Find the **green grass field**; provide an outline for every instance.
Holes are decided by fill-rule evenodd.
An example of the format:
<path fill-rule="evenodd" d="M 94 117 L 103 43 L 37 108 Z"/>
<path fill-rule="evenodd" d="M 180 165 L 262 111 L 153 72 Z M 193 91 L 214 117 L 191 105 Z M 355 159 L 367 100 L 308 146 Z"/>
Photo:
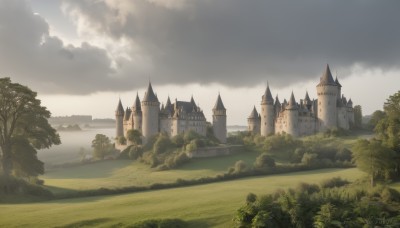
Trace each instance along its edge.
<path fill-rule="evenodd" d="M 202 158 L 194 159 L 188 163 L 174 170 L 156 171 L 143 163 L 126 160 L 117 160 L 107 161 L 68 168 L 62 168 L 47 172 L 42 178 L 49 189 L 55 193 L 67 192 L 77 190 L 97 189 L 102 187 L 107 188 L 117 188 L 135 185 L 136 186 L 146 186 L 155 183 L 168 183 L 175 182 L 178 178 L 185 179 L 193 179 L 203 177 L 214 176 L 226 172 L 229 167 L 234 165 L 235 161 L 242 160 L 251 166 L 259 154 L 256 152 L 242 152 L 230 156 L 210 158 Z"/>
<path fill-rule="evenodd" d="M 96 226 L 103 227 L 114 226 L 119 227 L 143 220 L 153 218 L 179 218 L 189 222 L 191 227 L 232 227 L 232 218 L 236 210 L 244 203 L 246 195 L 250 192 L 257 194 L 268 194 L 279 188 L 295 187 L 299 182 L 318 183 L 326 179 L 339 176 L 349 180 L 354 180 L 365 175 L 353 167 L 353 169 L 328 169 L 293 173 L 262 177 L 256 177 L 197 186 L 119 195 L 113 196 L 80 198 L 27 204 L 6 204 L 0 205 L 0 227 L 52 227 L 56 226 L 67 227 Z M 93 173 L 91 175 L 98 175 Z"/>

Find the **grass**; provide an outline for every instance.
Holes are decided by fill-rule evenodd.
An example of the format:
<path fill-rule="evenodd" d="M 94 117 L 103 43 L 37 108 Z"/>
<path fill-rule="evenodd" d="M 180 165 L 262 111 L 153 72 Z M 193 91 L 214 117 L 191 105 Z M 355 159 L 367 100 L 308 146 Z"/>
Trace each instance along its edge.
<path fill-rule="evenodd" d="M 258 155 L 258 152 L 243 152 L 229 156 L 210 158 L 201 158 L 195 159 L 175 170 L 159 171 L 152 170 L 148 165 L 135 161 L 125 160 L 118 160 L 106 161 L 69 168 L 62 168 L 50 171 L 41 177 L 45 182 L 46 185 L 52 192 L 57 193 L 79 190 L 97 189 L 102 187 L 107 188 L 117 188 L 131 186 L 145 186 L 157 183 L 168 183 L 175 182 L 178 178 L 185 179 L 194 179 L 203 177 L 214 176 L 226 172 L 229 167 L 234 165 L 236 161 L 241 160 L 245 161 L 248 165 L 252 165 Z"/>
<path fill-rule="evenodd" d="M 232 218 L 236 210 L 244 203 L 246 195 L 250 192 L 257 194 L 268 194 L 279 188 L 295 187 L 299 182 L 318 183 L 326 179 L 339 176 L 351 181 L 361 177 L 363 173 L 354 168 L 352 169 L 329 169 L 292 173 L 263 177 L 256 177 L 197 186 L 119 195 L 113 196 L 80 198 L 28 204 L 0 205 L 0 226 L 7 227 L 51 227 L 55 226 L 68 227 L 93 226 L 107 227 L 114 226 L 122 227 L 140 221 L 153 218 L 179 218 L 189 222 L 190 227 L 232 227 Z"/>

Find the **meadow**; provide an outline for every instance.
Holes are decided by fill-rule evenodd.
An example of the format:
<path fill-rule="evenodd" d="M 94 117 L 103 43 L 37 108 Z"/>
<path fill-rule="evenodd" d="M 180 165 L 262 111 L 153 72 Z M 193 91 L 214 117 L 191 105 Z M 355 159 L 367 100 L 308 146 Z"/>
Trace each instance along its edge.
<path fill-rule="evenodd" d="M 0 205 L 0 217 L 1 225 L 5 227 L 78 227 L 83 226 L 114 227 L 122 227 L 144 220 L 154 218 L 179 218 L 189 222 L 190 227 L 232 227 L 232 219 L 238 207 L 244 203 L 246 195 L 250 192 L 257 194 L 264 194 L 271 193 L 277 189 L 282 188 L 294 187 L 300 182 L 319 183 L 323 180 L 338 176 L 351 181 L 361 178 L 365 175 L 355 168 L 349 169 L 326 169 L 268 176 L 264 177 L 255 177 L 196 186 L 178 188 L 109 196 L 79 198 L 64 200 L 57 200 L 38 203 L 6 204 Z"/>

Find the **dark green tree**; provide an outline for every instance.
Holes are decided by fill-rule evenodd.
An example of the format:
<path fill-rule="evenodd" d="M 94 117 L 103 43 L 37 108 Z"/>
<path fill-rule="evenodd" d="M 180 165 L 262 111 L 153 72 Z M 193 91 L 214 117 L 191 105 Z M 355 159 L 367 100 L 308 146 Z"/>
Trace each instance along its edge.
<path fill-rule="evenodd" d="M 383 145 L 381 141 L 374 139 L 369 140 L 361 139 L 356 144 L 353 149 L 353 158 L 356 164 L 359 169 L 365 172 L 370 176 L 371 186 L 373 187 L 375 184 L 375 179 L 379 177 L 388 177 L 388 173 L 389 174 L 394 171 L 395 167 L 394 159 L 395 155 L 394 151 Z"/>
<path fill-rule="evenodd" d="M 371 129 L 374 129 L 379 122 L 380 121 L 386 117 L 386 115 L 384 111 L 380 110 L 376 110 L 371 116 L 371 118 L 368 123 L 368 127 Z"/>
<path fill-rule="evenodd" d="M 262 154 L 256 158 L 256 160 L 254 164 L 255 167 L 258 168 L 262 169 L 263 168 L 271 168 L 275 167 L 275 160 L 270 156 L 266 153 L 264 153 Z"/>
<path fill-rule="evenodd" d="M 50 146 L 60 144 L 60 138 L 56 131 L 48 122 L 51 113 L 43 106 L 41 106 L 41 101 L 37 98 L 37 93 L 24 86 L 17 83 L 12 83 L 10 78 L 0 78 L 0 140 L 1 168 L 4 175 L 9 176 L 14 169 L 14 165 L 18 166 L 18 173 L 24 173 L 24 175 L 30 175 L 34 176 L 43 172 L 43 164 L 37 160 L 36 151 L 38 149 L 49 148 Z M 32 166 L 23 168 L 20 166 L 29 165 L 29 161 L 32 161 Z"/>
<path fill-rule="evenodd" d="M 136 130 L 128 130 L 127 135 L 127 140 L 135 145 L 141 145 L 142 143 L 142 135 L 140 131 Z"/>
<path fill-rule="evenodd" d="M 355 128 L 360 129 L 362 126 L 362 107 L 360 105 L 356 105 L 355 107 L 354 105 L 354 122 Z"/>
<path fill-rule="evenodd" d="M 106 136 L 102 134 L 96 134 L 95 138 L 92 142 L 92 147 L 94 148 L 93 155 L 95 158 L 100 159 L 104 159 L 104 157 L 112 153 L 113 152 L 113 148 L 110 139 Z"/>

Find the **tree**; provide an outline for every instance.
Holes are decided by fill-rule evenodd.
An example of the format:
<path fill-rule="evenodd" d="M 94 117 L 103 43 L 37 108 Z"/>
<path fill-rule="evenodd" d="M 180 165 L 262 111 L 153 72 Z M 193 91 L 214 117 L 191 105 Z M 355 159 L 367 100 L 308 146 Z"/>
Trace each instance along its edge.
<path fill-rule="evenodd" d="M 93 154 L 95 158 L 101 159 L 103 160 L 105 156 L 106 156 L 112 153 L 113 150 L 112 145 L 110 139 L 106 136 L 102 134 L 96 134 L 95 138 L 92 142 L 92 146 L 94 149 Z"/>
<path fill-rule="evenodd" d="M 362 109 L 360 105 L 356 105 L 355 107 L 354 105 L 354 120 L 355 128 L 356 128 L 360 129 L 362 126 Z"/>
<path fill-rule="evenodd" d="M 257 168 L 271 168 L 275 167 L 275 160 L 270 156 L 266 153 L 264 153 L 257 157 L 255 162 L 254 165 Z"/>
<path fill-rule="evenodd" d="M 10 78 L 0 78 L 0 140 L 1 168 L 4 175 L 9 176 L 14 169 L 14 165 L 19 165 L 19 171 L 23 171 L 24 174 L 34 176 L 43 172 L 43 163 L 38 162 L 36 154 L 36 150 L 50 147 L 61 143 L 60 138 L 56 131 L 48 122 L 51 113 L 43 106 L 41 106 L 41 101 L 36 98 L 37 94 L 25 86 L 11 82 Z M 31 162 L 37 168 L 27 167 L 22 168 L 21 166 L 27 165 Z"/>
<path fill-rule="evenodd" d="M 368 123 L 368 125 L 370 129 L 374 129 L 379 122 L 380 121 L 386 117 L 386 115 L 384 111 L 380 110 L 376 110 L 371 116 L 371 118 Z"/>
<path fill-rule="evenodd" d="M 127 135 L 127 140 L 135 145 L 141 145 L 142 143 L 142 135 L 140 131 L 136 130 L 128 130 Z"/>
<path fill-rule="evenodd" d="M 394 160 L 395 155 L 394 151 L 390 149 L 383 145 L 381 141 L 374 139 L 369 140 L 362 139 L 357 141 L 357 142 L 353 149 L 353 158 L 358 168 L 363 171 L 369 174 L 372 188 L 375 184 L 375 179 L 379 177 L 387 177 L 390 172 L 393 172 L 395 167 Z"/>
<path fill-rule="evenodd" d="M 384 110 L 385 114 L 383 118 L 377 123 L 374 130 L 375 132 L 385 145 L 396 152 L 395 160 L 396 164 L 397 176 L 400 177 L 400 90 L 398 92 L 388 98 L 384 105 Z"/>

